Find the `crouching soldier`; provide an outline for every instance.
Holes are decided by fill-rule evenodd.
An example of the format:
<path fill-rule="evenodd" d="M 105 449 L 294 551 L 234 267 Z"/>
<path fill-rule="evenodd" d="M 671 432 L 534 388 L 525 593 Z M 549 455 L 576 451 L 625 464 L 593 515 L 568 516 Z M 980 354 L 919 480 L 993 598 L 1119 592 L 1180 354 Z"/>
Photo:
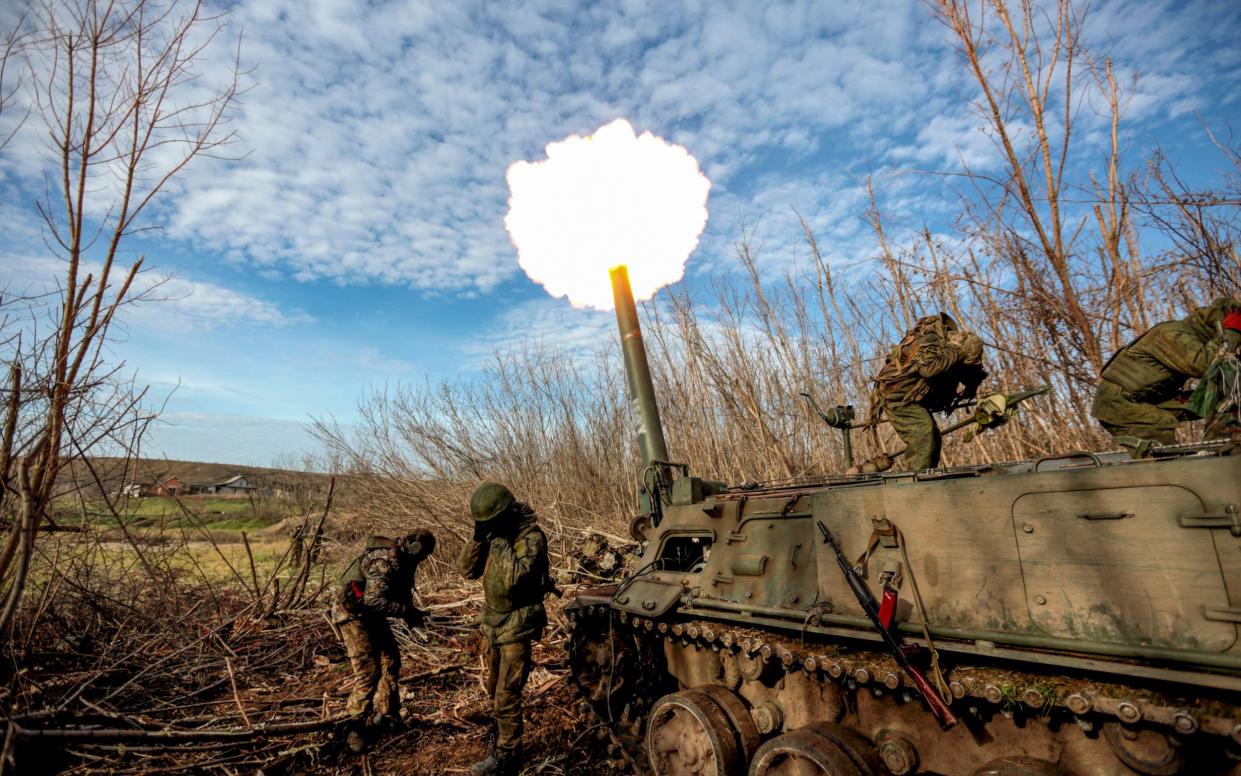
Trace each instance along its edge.
<path fill-rule="evenodd" d="M 418 565 L 435 550 L 435 536 L 429 531 L 421 529 L 396 540 L 378 536 L 370 537 L 362 554 L 356 558 L 341 576 L 332 615 L 344 642 L 357 682 L 347 702 L 347 713 L 374 727 L 399 724 L 400 706 L 399 690 L 400 654 L 388 618 L 401 619 L 413 626 L 421 625 L 426 614 L 412 604 L 412 597 Z M 350 745 L 358 749 L 362 744 L 361 736 L 351 735 Z"/>
<path fill-rule="evenodd" d="M 1207 306 L 1198 308 L 1183 320 L 1159 323 L 1116 352 L 1103 368 L 1091 413 L 1116 440 L 1139 455 L 1151 443 L 1174 444 L 1179 423 L 1203 417 L 1208 419 L 1206 439 L 1225 437 L 1237 428 L 1235 399 L 1225 391 L 1218 392 L 1217 399 L 1203 403 L 1191 402 L 1184 392 L 1187 380 L 1194 378 L 1217 379 L 1221 365 L 1235 373 L 1236 353 L 1241 340 L 1241 300 L 1222 298 Z"/>
<path fill-rule="evenodd" d="M 959 330 L 953 318 L 944 312 L 919 319 L 887 356 L 883 366 L 875 378 L 871 399 L 871 417 L 869 423 L 873 429 L 882 410 L 906 446 L 904 456 L 907 468 L 917 470 L 938 467 L 941 453 L 941 433 L 931 413 L 947 412 L 974 397 L 980 384 L 987 374 L 982 365 L 982 342 L 976 335 Z"/>
<path fill-rule="evenodd" d="M 488 666 L 487 689 L 491 702 L 496 731 L 494 747 L 486 758 L 470 767 L 472 776 L 513 776 L 520 771 L 523 726 L 521 693 L 532 666 L 532 644 L 540 638 L 547 621 L 543 600 L 551 588 L 546 538 L 537 523 L 532 508 L 518 501 L 506 486 L 487 481 L 476 489 L 471 499 L 471 511 L 474 522 L 472 539 L 465 545 L 458 559 L 458 569 L 467 579 L 483 579 L 484 606 L 479 625 L 488 642 Z"/>

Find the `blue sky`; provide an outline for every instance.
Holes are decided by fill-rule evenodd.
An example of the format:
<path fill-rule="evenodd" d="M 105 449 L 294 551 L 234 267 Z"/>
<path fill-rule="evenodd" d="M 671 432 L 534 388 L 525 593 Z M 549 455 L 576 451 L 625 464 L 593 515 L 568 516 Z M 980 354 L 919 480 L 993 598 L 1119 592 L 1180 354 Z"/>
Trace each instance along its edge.
<path fill-rule="evenodd" d="M 162 301 L 134 309 L 114 353 L 161 397 L 176 386 L 145 454 L 263 465 L 281 453 L 316 447 L 303 427 L 309 416 L 353 417 L 356 398 L 368 387 L 398 380 L 468 379 L 490 352 L 531 336 L 588 348 L 615 326 L 608 314 L 573 310 L 524 279 L 504 230 L 507 165 L 540 157 L 544 145 L 620 117 L 688 148 L 713 182 L 707 230 L 686 271 L 691 289 L 735 268 L 729 257 L 742 222 L 756 228 L 763 272 L 777 273 L 787 266 L 800 237 L 792 207 L 807 217 L 832 260 L 862 259 L 875 249 L 861 218 L 865 176 L 876 175 L 882 201 L 898 226 L 943 225 L 954 204 L 942 178 L 924 173 L 957 168 L 962 157 L 983 170 L 994 164 L 993 148 L 969 104 L 975 93 L 942 29 L 921 3 L 898 0 L 795 2 L 386 2 L 254 0 L 229 4 L 231 36 L 244 29 L 241 53 L 249 88 L 234 110 L 235 161 L 197 159 L 149 215 L 155 231 L 128 244 L 157 273 L 170 275 Z M 1093 50 L 1111 55 L 1128 93 L 1124 141 L 1131 165 L 1159 144 L 1196 180 L 1208 182 L 1215 162 L 1202 122 L 1226 136 L 1236 123 L 1241 4 L 1221 0 L 1177 3 L 1104 0 L 1094 3 L 1087 34 Z M 9 238 L 0 247 L 0 285 L 27 286 L 50 272 L 33 209 L 43 168 L 38 144 L 18 139 L 0 157 L 0 222 Z M 208 82 L 232 55 L 227 34 L 202 68 Z M 1103 119 L 1085 110 L 1086 148 L 1105 139 Z"/>

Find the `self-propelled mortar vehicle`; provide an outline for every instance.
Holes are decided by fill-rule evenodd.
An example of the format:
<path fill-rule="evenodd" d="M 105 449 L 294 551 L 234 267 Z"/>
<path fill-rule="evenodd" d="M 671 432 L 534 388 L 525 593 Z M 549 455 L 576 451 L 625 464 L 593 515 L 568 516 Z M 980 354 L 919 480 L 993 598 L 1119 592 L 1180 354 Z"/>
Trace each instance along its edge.
<path fill-rule="evenodd" d="M 720 488 L 688 475 L 674 481 L 659 524 L 648 529 L 638 572 L 614 590 L 581 595 L 569 610 L 574 622 L 573 665 L 586 699 L 639 769 L 664 775 L 785 774 L 1235 774 L 1241 731 L 1241 459 L 1230 446 L 1219 443 L 1166 451 L 1149 461 L 1082 452 L 1011 464 L 839 477 L 759 488 Z M 865 614 L 819 524 L 828 529 L 878 602 L 887 588 L 899 592 L 890 623 L 906 645 L 923 647 L 912 659 L 942 694 L 957 722 L 945 729 Z M 938 672 L 928 663 L 930 645 L 938 655 Z"/>
<path fill-rule="evenodd" d="M 633 313 L 617 294 L 621 330 L 648 477 L 644 485 L 643 552 L 635 573 L 615 587 L 580 593 L 567 608 L 572 628 L 570 663 L 583 703 L 634 772 L 659 776 L 839 776 L 925 774 L 994 776 L 1241 774 L 1241 448 L 1226 442 L 1160 449 L 1143 461 L 1121 453 L 1072 452 L 1027 461 L 911 472 L 880 472 L 730 488 L 662 463 L 666 454 Z"/>

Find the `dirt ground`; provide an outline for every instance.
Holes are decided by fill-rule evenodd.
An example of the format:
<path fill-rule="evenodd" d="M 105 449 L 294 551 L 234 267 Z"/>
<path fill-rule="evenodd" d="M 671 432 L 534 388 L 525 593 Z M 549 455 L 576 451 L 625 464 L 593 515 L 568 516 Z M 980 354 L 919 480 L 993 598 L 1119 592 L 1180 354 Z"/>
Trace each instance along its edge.
<path fill-rule="evenodd" d="M 53 738 L 19 735 L 14 761 L 18 773 L 131 774 L 176 773 L 255 774 L 467 774 L 470 765 L 486 756 L 490 715 L 484 691 L 484 642 L 475 625 L 481 598 L 476 590 L 459 584 L 422 595 L 432 619 L 425 628 L 413 631 L 393 622 L 402 657 L 403 730 L 374 739 L 368 751 L 357 755 L 344 746 L 345 702 L 355 680 L 345 652 L 319 608 L 309 608 L 263 620 L 241 618 L 197 641 L 109 676 L 85 669 L 67 655 L 44 658 L 41 677 L 20 698 L 27 707 L 58 688 L 72 688 L 85 675 L 120 685 L 162 682 L 167 690 L 139 692 L 122 711 L 82 715 L 34 713 L 17 718 L 24 730 L 46 730 Z M 622 762 L 606 757 L 606 742 L 596 738 L 602 731 L 578 713 L 566 666 L 564 621 L 560 600 L 548 599 L 550 626 L 534 651 L 535 664 L 525 691 L 527 774 L 579 774 L 583 776 L 624 773 Z M 245 741 L 215 739 L 171 742 L 157 735 L 248 734 L 262 732 Z M 292 726 L 316 727 L 314 732 L 273 734 L 268 729 Z M 123 737 L 136 729 L 144 738 Z M 68 732 L 75 738 L 55 738 Z"/>
<path fill-rule="evenodd" d="M 465 632 L 448 640 L 445 646 L 455 654 L 456 662 L 443 662 L 438 656 L 441 649 L 404 645 L 402 701 L 407 730 L 375 742 L 370 751 L 363 755 L 343 753 L 322 772 L 428 774 L 468 774 L 469 766 L 487 755 L 489 712 L 483 686 L 484 674 L 481 637 Z M 527 764 L 523 774 L 569 774 L 587 776 L 624 773 L 622 764 L 606 757 L 606 741 L 600 741 L 592 720 L 578 715 L 564 659 L 564 634 L 553 624 L 560 619 L 557 606 L 550 603 L 553 625 L 534 651 L 536 665 L 525 688 L 525 703 Z M 329 680 L 341 695 L 353 684 L 343 654 L 325 669 Z"/>
<path fill-rule="evenodd" d="M 0 688 L 0 701 L 16 710 L 6 740 L 18 773 L 131 774 L 175 773 L 342 774 L 463 774 L 487 753 L 490 711 L 484 691 L 485 644 L 476 624 L 482 601 L 480 585 L 456 579 L 428 580 L 420 586 L 420 606 L 430 613 L 426 626 L 417 629 L 389 620 L 402 652 L 403 724 L 399 732 L 376 737 L 366 752 L 357 755 L 345 746 L 345 701 L 355 682 L 344 648 L 325 617 L 326 594 L 315 594 L 282 608 L 270 603 L 280 596 L 253 596 L 242 586 L 221 585 L 179 602 L 185 615 L 168 618 L 159 598 L 134 598 L 155 608 L 134 626 L 127 624 L 133 610 L 117 605 L 120 615 L 69 622 L 56 615 L 24 653 L 22 670 Z M 525 689 L 526 774 L 578 774 L 585 776 L 625 773 L 622 761 L 608 756 L 607 734 L 580 712 L 570 684 L 565 649 L 568 638 L 562 598 L 547 598 L 549 626 L 534 649 L 535 665 Z M 596 582 L 598 573 L 564 581 L 569 598 L 575 585 Z M 105 549 L 96 554 L 112 563 L 133 559 Z M 99 594 L 85 588 L 75 601 L 100 602 Z M 66 611 L 86 611 L 80 602 Z"/>
<path fill-rule="evenodd" d="M 572 711 L 573 701 L 564 682 L 557 680 L 551 690 L 530 698 L 526 708 L 526 745 L 529 756 L 524 774 L 580 774 L 587 776 L 624 773 L 619 762 L 610 762 L 605 753 L 606 746 L 587 731 L 589 725 Z M 478 713 L 465 724 L 412 723 L 410 731 L 378 743 L 370 754 L 345 764 L 356 772 L 364 772 L 367 765 L 377 773 L 442 774 L 467 774 L 470 764 L 484 757 L 487 752 L 481 692 L 476 686 L 464 691 L 473 701 Z"/>

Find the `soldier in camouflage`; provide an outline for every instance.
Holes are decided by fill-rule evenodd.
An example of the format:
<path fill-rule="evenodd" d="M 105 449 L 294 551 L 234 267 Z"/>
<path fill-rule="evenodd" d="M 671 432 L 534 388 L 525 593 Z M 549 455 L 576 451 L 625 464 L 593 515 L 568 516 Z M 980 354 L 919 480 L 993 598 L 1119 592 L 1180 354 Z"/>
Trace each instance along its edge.
<path fill-rule="evenodd" d="M 551 588 L 546 539 L 530 506 L 518 502 L 506 486 L 486 481 L 475 490 L 470 503 L 474 526 L 472 541 L 467 542 L 458 559 L 458 570 L 468 579 L 482 578 L 485 598 L 480 624 L 488 643 L 487 691 L 492 702 L 496 733 L 494 746 L 488 757 L 470 767 L 472 776 L 512 776 L 520 770 L 523 726 L 521 693 L 532 666 L 532 646 L 548 623 L 542 599 Z"/>
<path fill-rule="evenodd" d="M 334 624 L 338 627 L 358 682 L 347 701 L 347 712 L 374 726 L 394 725 L 399 721 L 400 701 L 398 689 L 400 654 L 388 618 L 401 619 L 413 626 L 421 625 L 426 614 L 412 604 L 412 597 L 418 565 L 435 550 L 435 536 L 429 531 L 421 529 L 395 540 L 379 536 L 369 537 L 364 550 L 341 575 L 332 614 Z"/>
<path fill-rule="evenodd" d="M 959 330 L 952 317 L 943 312 L 918 320 L 901 341 L 888 355 L 882 368 L 875 378 L 871 399 L 871 426 L 877 425 L 882 411 L 906 445 L 904 456 L 907 468 L 920 470 L 938 466 L 941 452 L 941 433 L 931 413 L 950 411 L 959 404 L 974 397 L 980 384 L 987 374 L 982 365 L 982 342 L 976 335 Z"/>
<path fill-rule="evenodd" d="M 1241 299 L 1220 298 L 1210 305 L 1198 308 L 1183 320 L 1159 323 L 1116 352 L 1103 368 L 1091 413 L 1119 442 L 1137 451 L 1143 449 L 1142 441 L 1164 444 L 1174 443 L 1178 424 L 1202 417 L 1207 418 L 1206 439 L 1221 438 L 1238 430 L 1236 399 L 1228 390 L 1219 391 L 1209 406 L 1196 406 L 1184 392 L 1187 380 L 1218 374 L 1218 366 L 1230 366 L 1231 374 L 1235 376 L 1236 353 L 1241 342 Z"/>

